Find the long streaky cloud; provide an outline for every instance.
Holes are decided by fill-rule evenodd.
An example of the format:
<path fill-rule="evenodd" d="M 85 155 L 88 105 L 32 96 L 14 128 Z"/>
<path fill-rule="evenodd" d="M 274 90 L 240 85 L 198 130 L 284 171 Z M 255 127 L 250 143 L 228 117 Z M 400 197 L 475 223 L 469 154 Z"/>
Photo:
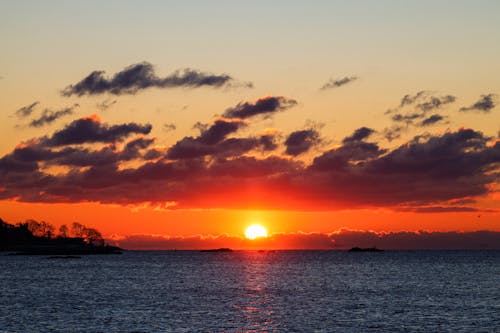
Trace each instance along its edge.
<path fill-rule="evenodd" d="M 40 103 L 39 101 L 36 101 L 26 106 L 22 107 L 15 111 L 15 115 L 20 118 L 24 118 L 28 117 L 33 113 L 35 109 Z"/>
<path fill-rule="evenodd" d="M 67 107 L 59 110 L 55 110 L 45 109 L 42 113 L 40 117 L 31 121 L 29 125 L 31 127 L 40 127 L 51 124 L 52 123 L 63 116 L 70 115 L 74 114 L 75 107 L 76 108 L 80 106 L 77 104 L 72 105 L 74 106 Z"/>
<path fill-rule="evenodd" d="M 288 98 L 281 96 L 266 96 L 268 97 L 263 97 L 254 102 L 240 102 L 235 106 L 226 110 L 223 115 L 224 117 L 229 118 L 237 118 L 244 119 L 255 116 L 260 115 L 269 115 L 281 111 L 283 111 L 297 105 L 297 101 L 293 99 Z"/>
<path fill-rule="evenodd" d="M 132 134 L 149 134 L 152 128 L 151 124 L 142 125 L 134 123 L 130 123 L 118 125 L 109 125 L 102 123 L 99 117 L 93 115 L 93 116 L 81 118 L 74 121 L 67 125 L 64 129 L 57 131 L 49 138 L 45 138 L 43 141 L 50 146 L 61 146 L 77 144 L 94 143 L 98 142 L 105 143 L 112 143 L 123 140 L 126 137 Z"/>
<path fill-rule="evenodd" d="M 380 249 L 395 250 L 442 250 L 446 249 L 463 250 L 500 249 L 500 232 L 495 231 L 449 232 L 427 231 L 419 231 L 381 232 L 341 229 L 331 233 L 307 233 L 303 232 L 293 233 L 274 233 L 265 238 L 250 241 L 242 237 L 225 235 L 168 236 L 156 235 L 131 235 L 107 240 L 126 249 L 143 250 L 175 249 L 188 250 L 229 247 L 236 249 L 306 249 L 310 250 L 319 249 L 332 249 L 343 250 L 355 247 L 376 247 Z"/>
<path fill-rule="evenodd" d="M 206 86 L 218 88 L 224 86 L 228 86 L 234 79 L 230 76 L 226 74 L 212 74 L 189 68 L 176 71 L 165 77 L 159 77 L 155 72 L 153 65 L 147 62 L 142 62 L 127 67 L 121 71 L 108 78 L 103 71 L 94 71 L 86 77 L 76 84 L 67 86 L 62 92 L 62 95 L 68 97 L 74 95 L 80 96 L 87 95 L 98 95 L 108 93 L 116 95 L 129 94 L 134 94 L 142 90 L 154 87 L 159 88 L 170 88 L 179 87 L 194 88 Z M 245 83 L 240 85 L 251 87 L 252 83 Z"/>
<path fill-rule="evenodd" d="M 338 79 L 331 79 L 319 89 L 324 90 L 326 90 L 343 86 L 359 79 L 358 78 L 357 76 L 351 76 L 349 77 L 348 76 Z"/>

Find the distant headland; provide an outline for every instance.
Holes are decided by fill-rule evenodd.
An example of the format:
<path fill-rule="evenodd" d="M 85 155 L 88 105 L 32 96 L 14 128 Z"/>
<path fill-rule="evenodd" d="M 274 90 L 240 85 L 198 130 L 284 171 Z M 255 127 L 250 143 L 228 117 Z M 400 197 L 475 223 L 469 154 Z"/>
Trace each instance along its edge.
<path fill-rule="evenodd" d="M 233 252 L 233 250 L 229 248 L 217 248 L 215 249 L 208 249 L 200 250 L 200 252 Z"/>
<path fill-rule="evenodd" d="M 55 232 L 55 227 L 46 222 L 42 221 L 29 220 L 15 225 L 7 223 L 0 218 L 0 251 L 8 252 L 15 255 L 39 255 L 62 256 L 80 255 L 101 254 L 122 254 L 122 249 L 118 247 L 105 244 L 104 240 L 100 232 L 95 229 L 87 227 L 77 222 L 73 223 L 69 229 L 65 224 L 61 226 L 58 233 Z"/>
<path fill-rule="evenodd" d="M 376 248 L 376 247 L 365 248 L 357 247 L 353 247 L 347 251 L 352 252 L 383 252 L 384 250 Z"/>

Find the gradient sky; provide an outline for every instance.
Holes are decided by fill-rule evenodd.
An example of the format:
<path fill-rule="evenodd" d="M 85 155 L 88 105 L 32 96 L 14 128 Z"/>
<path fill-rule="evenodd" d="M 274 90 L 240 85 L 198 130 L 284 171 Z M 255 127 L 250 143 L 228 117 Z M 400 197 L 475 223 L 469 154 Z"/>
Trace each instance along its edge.
<path fill-rule="evenodd" d="M 274 243 L 258 245 L 272 248 L 325 247 L 324 240 L 311 240 L 310 235 L 332 235 L 346 229 L 379 233 L 410 231 L 449 232 L 500 231 L 499 195 L 500 131 L 499 101 L 500 73 L 500 2 L 493 1 L 210 1 L 44 1 L 3 1 L 0 5 L 0 91 L 0 134 L 0 217 L 12 223 L 34 218 L 58 225 L 78 221 L 101 230 L 106 237 L 118 240 L 141 236 L 142 245 L 152 239 L 187 238 L 187 245 L 162 243 L 161 247 L 201 247 L 228 242 L 236 247 L 256 246 L 235 242 L 249 223 L 263 223 L 271 233 L 285 235 Z M 94 71 L 102 71 L 99 92 L 81 81 Z M 207 236 L 232 238 L 213 243 L 203 241 Z M 119 88 L 128 82 L 137 83 L 133 92 Z M 144 72 L 122 79 L 133 67 Z M 289 236 L 308 235 L 302 243 L 291 240 Z M 94 126 L 94 134 L 78 126 Z M 185 79 L 187 68 L 195 79 Z M 137 138 L 136 146 L 125 146 Z"/>

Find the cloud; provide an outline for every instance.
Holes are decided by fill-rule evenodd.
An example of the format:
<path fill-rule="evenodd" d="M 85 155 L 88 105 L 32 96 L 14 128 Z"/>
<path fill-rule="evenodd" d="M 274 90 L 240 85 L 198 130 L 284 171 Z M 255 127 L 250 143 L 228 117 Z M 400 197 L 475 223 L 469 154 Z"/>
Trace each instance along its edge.
<path fill-rule="evenodd" d="M 218 88 L 227 85 L 234 80 L 232 77 L 226 74 L 214 74 L 202 72 L 194 69 L 189 69 L 178 70 L 167 76 L 162 78 L 156 75 L 153 65 L 147 62 L 144 62 L 131 65 L 109 78 L 106 77 L 104 71 L 95 71 L 91 73 L 86 77 L 76 84 L 67 86 L 62 92 L 62 95 L 68 97 L 74 95 L 80 96 L 87 95 L 97 95 L 107 93 L 116 95 L 127 94 L 134 94 L 141 90 L 147 89 L 152 87 L 163 88 L 185 87 L 192 88 L 207 86 Z M 247 83 L 246 86 L 251 87 L 251 83 Z"/>
<path fill-rule="evenodd" d="M 355 142 L 356 141 L 361 141 L 368 138 L 370 136 L 376 131 L 372 129 L 365 127 L 361 127 L 354 131 L 352 135 L 347 137 L 343 139 L 343 143 Z"/>
<path fill-rule="evenodd" d="M 480 111 L 486 113 L 490 112 L 490 111 L 496 107 L 496 97 L 498 97 L 494 94 L 489 94 L 485 95 L 481 95 L 480 99 L 469 107 L 463 107 L 458 110 L 462 112 L 476 111 Z"/>
<path fill-rule="evenodd" d="M 336 88 L 340 87 L 357 80 L 358 78 L 357 76 L 353 76 L 347 77 L 347 76 L 340 79 L 331 79 L 319 89 L 324 90 L 335 88 Z"/>
<path fill-rule="evenodd" d="M 436 114 L 434 114 L 421 121 L 420 126 L 427 126 L 432 125 L 443 120 L 444 118 L 443 116 Z"/>
<path fill-rule="evenodd" d="M 45 109 L 42 113 L 40 117 L 31 121 L 29 125 L 31 127 L 41 127 L 52 123 L 63 116 L 70 115 L 74 114 L 75 107 L 76 108 L 80 106 L 77 104 L 72 105 L 74 106 L 67 107 L 59 110 L 55 110 Z"/>
<path fill-rule="evenodd" d="M 96 104 L 96 106 L 99 110 L 104 111 L 105 111 L 117 103 L 117 100 L 113 100 L 107 99 L 101 102 Z"/>
<path fill-rule="evenodd" d="M 471 250 L 500 249 L 500 232 L 490 231 L 455 232 L 432 232 L 424 231 L 380 232 L 342 229 L 331 233 L 306 233 L 302 232 L 290 233 L 273 233 L 269 237 L 251 241 L 242 237 L 227 235 L 203 235 L 181 236 L 145 235 L 132 235 L 119 237 L 109 240 L 122 248 L 137 250 L 197 250 L 227 247 L 235 249 L 269 249 L 273 250 L 304 249 L 310 250 L 329 249 L 345 250 L 354 247 L 375 247 L 388 250 L 420 250 L 424 249 L 431 250 Z M 237 252 L 230 255 L 238 255 Z"/>
<path fill-rule="evenodd" d="M 197 150 L 185 149 L 174 156 L 172 150 L 168 150 L 167 157 L 147 162 L 142 153 L 143 163 L 136 167 L 119 168 L 117 161 L 125 159 L 125 154 L 110 147 L 95 151 L 55 150 L 48 145 L 45 151 L 30 151 L 26 148 L 19 148 L 0 159 L 0 179 L 5 189 L 0 197 L 33 202 L 66 202 L 95 201 L 105 203 L 130 204 L 148 202 L 176 202 L 175 208 L 236 208 L 269 209 L 330 210 L 360 207 L 384 207 L 396 210 L 409 209 L 416 211 L 441 206 L 449 210 L 468 211 L 456 206 L 457 200 L 477 197 L 489 193 L 492 184 L 498 181 L 497 165 L 500 160 L 500 143 L 493 144 L 482 133 L 464 129 L 437 136 L 419 137 L 392 150 L 381 149 L 377 144 L 361 141 L 349 141 L 314 158 L 311 164 L 296 160 L 277 156 L 255 157 L 242 155 L 259 145 L 259 138 L 224 138 L 210 145 L 198 143 Z M 37 165 L 43 160 L 52 160 L 51 165 L 68 165 L 70 156 L 73 164 L 83 165 L 88 163 L 74 161 L 79 154 L 79 161 L 98 161 L 85 170 L 73 169 L 68 173 L 54 176 L 45 173 Z M 208 160 L 200 158 L 208 154 L 217 158 Z M 174 147 L 186 139 L 181 139 Z"/>
<path fill-rule="evenodd" d="M 306 129 L 292 132 L 286 139 L 285 143 L 286 149 L 285 153 L 288 155 L 296 156 L 309 151 L 312 147 L 321 142 L 320 136 L 319 132 L 314 129 Z"/>
<path fill-rule="evenodd" d="M 154 138 L 149 136 L 152 126 L 148 124 L 105 124 L 96 116 L 77 119 L 50 135 L 20 143 L 14 150 L 0 158 L 0 198 L 31 202 L 75 202 L 86 201 L 122 204 L 134 204 L 176 202 L 168 209 L 210 208 L 271 209 L 324 210 L 383 207 L 398 211 L 404 209 L 413 211 L 438 210 L 471 211 L 476 204 L 469 207 L 459 200 L 473 199 L 490 194 L 499 178 L 500 142 L 472 129 L 460 129 L 439 134 L 419 136 L 390 149 L 373 142 L 375 130 L 367 127 L 360 127 L 334 147 L 318 152 L 310 159 L 301 160 L 299 155 L 321 141 L 319 129 L 311 128 L 293 132 L 281 142 L 279 131 L 273 130 L 247 135 L 241 129 L 251 127 L 251 116 L 261 112 L 243 112 L 245 118 L 218 117 L 209 123 L 197 123 L 198 135 L 182 137 L 168 148 L 154 147 Z"/>
<path fill-rule="evenodd" d="M 254 102 L 241 102 L 234 107 L 228 109 L 224 112 L 223 116 L 227 118 L 237 118 L 244 119 L 258 115 L 265 114 L 267 115 L 273 113 L 286 110 L 296 105 L 298 101 L 281 96 L 269 96 L 267 97 L 263 97 Z"/>
<path fill-rule="evenodd" d="M 424 90 L 418 92 L 414 95 L 407 94 L 401 99 L 399 107 L 401 108 L 407 105 L 411 105 L 413 104 L 424 97 L 429 94 L 429 92 Z"/>
<path fill-rule="evenodd" d="M 396 125 L 386 128 L 383 132 L 385 138 L 390 142 L 401 137 L 401 134 L 413 127 L 422 127 L 434 125 L 448 117 L 436 113 L 429 116 L 428 113 L 432 111 L 437 112 L 442 109 L 447 105 L 455 102 L 457 97 L 450 95 L 438 96 L 434 96 L 428 91 L 422 90 L 413 95 L 407 94 L 402 98 L 398 107 L 387 110 L 384 114 L 390 115 L 391 119 Z M 405 123 L 405 127 L 398 124 Z"/>
<path fill-rule="evenodd" d="M 430 96 L 428 100 L 422 103 L 416 105 L 416 108 L 421 110 L 425 113 L 433 110 L 438 109 L 447 104 L 448 104 L 452 103 L 456 101 L 456 97 L 455 97 L 451 95 L 445 95 L 447 96 L 438 97 L 434 96 Z"/>
<path fill-rule="evenodd" d="M 394 125 L 392 126 L 383 130 L 383 135 L 386 140 L 390 142 L 391 142 L 397 139 L 401 138 L 401 133 L 405 131 L 408 128 L 398 125 Z"/>
<path fill-rule="evenodd" d="M 39 101 L 38 101 L 33 102 L 33 103 L 23 107 L 15 111 L 15 115 L 19 117 L 19 118 L 23 118 L 27 117 L 31 115 L 35 109 L 40 103 Z"/>
<path fill-rule="evenodd" d="M 177 159 L 196 158 L 206 156 L 237 156 L 262 146 L 264 150 L 272 150 L 276 148 L 275 139 L 273 134 L 266 133 L 258 137 L 240 138 L 228 138 L 228 135 L 236 132 L 241 128 L 248 125 L 244 120 L 239 119 L 217 118 L 212 125 L 198 124 L 196 126 L 200 131 L 199 137 L 185 137 L 174 144 L 168 151 L 166 157 L 170 159 Z"/>
<path fill-rule="evenodd" d="M 334 248 L 345 249 L 356 246 L 361 247 L 375 247 L 383 249 L 394 250 L 402 249 L 411 250 L 418 250 L 422 249 L 433 250 L 438 250 L 447 249 L 452 250 L 465 249 L 469 250 L 490 249 L 500 249 L 500 232 L 490 231 L 458 232 L 429 232 L 425 231 L 413 232 L 408 231 L 404 232 L 396 232 L 380 233 L 369 231 L 354 231 L 345 229 L 330 235 L 334 241 Z"/>
<path fill-rule="evenodd" d="M 170 132 L 176 130 L 176 125 L 172 123 L 167 123 L 163 124 L 163 131 L 168 132 Z"/>
<path fill-rule="evenodd" d="M 112 126 L 102 123 L 96 115 L 89 117 L 81 118 L 70 123 L 64 129 L 57 131 L 49 138 L 44 139 L 46 144 L 52 146 L 61 146 L 74 144 L 91 143 L 101 142 L 106 143 L 110 143 L 123 140 L 126 137 L 132 134 L 149 134 L 152 128 L 150 124 L 143 125 L 132 123 L 117 125 L 112 125 Z"/>

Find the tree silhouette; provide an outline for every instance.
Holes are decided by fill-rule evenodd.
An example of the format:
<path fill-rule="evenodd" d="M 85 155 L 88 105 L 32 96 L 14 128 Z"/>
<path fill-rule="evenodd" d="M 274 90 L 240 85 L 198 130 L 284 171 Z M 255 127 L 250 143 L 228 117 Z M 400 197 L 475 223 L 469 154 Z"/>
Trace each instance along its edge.
<path fill-rule="evenodd" d="M 71 226 L 71 235 L 72 233 L 73 237 L 84 238 L 84 231 L 86 228 L 84 225 L 77 222 L 73 222 Z"/>
<path fill-rule="evenodd" d="M 70 237 L 69 236 L 69 228 L 64 224 L 60 226 L 59 231 L 59 237 L 64 238 Z"/>
<path fill-rule="evenodd" d="M 34 236 L 51 238 L 54 234 L 55 229 L 54 226 L 44 221 L 38 221 L 30 219 L 30 220 L 25 221 L 24 225 L 26 225 L 28 229 Z"/>

